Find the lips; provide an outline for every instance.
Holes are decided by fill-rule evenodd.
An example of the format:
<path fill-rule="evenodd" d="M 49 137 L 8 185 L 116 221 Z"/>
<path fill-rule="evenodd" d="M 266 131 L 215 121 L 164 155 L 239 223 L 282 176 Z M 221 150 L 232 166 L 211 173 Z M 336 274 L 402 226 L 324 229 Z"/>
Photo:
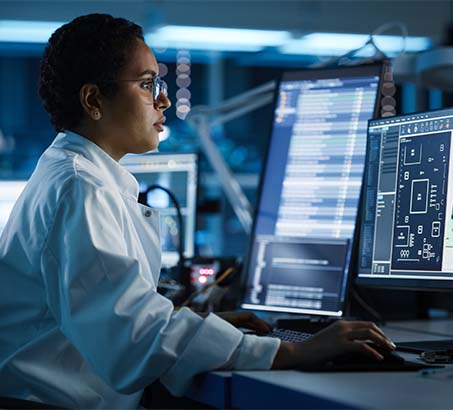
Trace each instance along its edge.
<path fill-rule="evenodd" d="M 165 117 L 162 117 L 160 120 L 153 124 L 154 127 L 160 132 L 162 132 L 164 130 L 164 126 L 163 124 L 165 123 L 166 119 Z"/>

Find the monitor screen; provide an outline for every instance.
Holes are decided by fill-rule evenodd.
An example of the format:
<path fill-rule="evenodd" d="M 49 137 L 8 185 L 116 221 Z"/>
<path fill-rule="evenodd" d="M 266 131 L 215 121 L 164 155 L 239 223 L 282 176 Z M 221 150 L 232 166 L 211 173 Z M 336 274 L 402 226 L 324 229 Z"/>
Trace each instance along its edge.
<path fill-rule="evenodd" d="M 194 153 L 173 153 L 169 154 L 153 153 L 141 155 L 127 155 L 121 160 L 121 164 L 136 177 L 139 183 L 139 190 L 146 205 L 159 209 L 160 213 L 160 224 L 162 251 L 162 267 L 170 267 L 176 265 L 178 261 L 179 228 L 176 209 L 167 193 L 159 189 L 154 189 L 145 194 L 152 185 L 159 185 L 169 190 L 176 198 L 181 209 L 184 228 L 184 257 L 194 257 L 194 240 L 196 221 L 197 186 L 198 172 L 198 155 Z"/>
<path fill-rule="evenodd" d="M 340 316 L 343 311 L 362 183 L 365 158 L 367 121 L 374 116 L 382 69 L 382 65 L 365 65 L 367 66 L 297 71 L 284 73 L 277 89 L 272 132 L 262 178 L 248 258 L 245 297 L 241 307 L 260 310 Z"/>
<path fill-rule="evenodd" d="M 3 230 L 8 220 L 15 203 L 19 196 L 22 192 L 27 182 L 26 180 L 0 180 L 0 235 Z"/>
<path fill-rule="evenodd" d="M 388 119 L 370 121 L 368 129 L 369 136 L 365 182 L 365 194 L 361 229 L 358 283 L 377 286 L 419 288 L 453 288 L 453 168 L 450 164 L 451 160 L 453 117 L 453 108 L 422 113 L 399 116 Z"/>

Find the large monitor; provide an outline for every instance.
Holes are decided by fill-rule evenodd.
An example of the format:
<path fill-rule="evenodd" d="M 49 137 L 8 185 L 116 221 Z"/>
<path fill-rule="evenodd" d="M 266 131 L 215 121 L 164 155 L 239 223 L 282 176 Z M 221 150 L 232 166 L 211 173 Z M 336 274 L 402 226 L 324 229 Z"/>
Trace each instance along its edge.
<path fill-rule="evenodd" d="M 343 314 L 358 213 L 365 160 L 367 121 L 375 116 L 382 72 L 381 64 L 352 67 L 284 72 L 277 88 L 272 131 L 262 178 L 246 268 L 247 277 L 242 308 L 280 312 L 338 316 Z"/>
<path fill-rule="evenodd" d="M 26 180 L 0 180 L 0 235 L 3 230 L 8 220 L 13 208 L 15 203 L 19 196 L 22 192 L 27 182 Z"/>
<path fill-rule="evenodd" d="M 141 155 L 127 155 L 121 160 L 121 164 L 137 178 L 141 195 L 145 193 L 144 203 L 160 210 L 160 225 L 162 249 L 162 267 L 171 267 L 177 264 L 179 258 L 178 249 L 180 235 L 176 208 L 168 194 L 160 189 L 148 189 L 156 185 L 166 188 L 174 195 L 178 202 L 182 213 L 184 237 L 184 249 L 183 253 L 185 257 L 194 257 L 194 239 L 196 224 L 197 183 L 198 177 L 198 155 L 194 153 L 152 153 Z"/>
<path fill-rule="evenodd" d="M 361 227 L 359 269 L 357 282 L 365 285 L 419 289 L 438 289 L 453 288 L 453 182 L 452 149 L 453 109 L 439 110 L 370 121 L 368 131 L 367 163 L 365 185 L 365 199 Z"/>

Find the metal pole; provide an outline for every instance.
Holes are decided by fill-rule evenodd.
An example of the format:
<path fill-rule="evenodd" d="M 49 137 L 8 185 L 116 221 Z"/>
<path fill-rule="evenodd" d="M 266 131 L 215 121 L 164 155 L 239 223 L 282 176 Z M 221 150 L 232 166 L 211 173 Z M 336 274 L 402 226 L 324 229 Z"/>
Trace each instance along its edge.
<path fill-rule="evenodd" d="M 273 98 L 272 90 L 277 86 L 274 80 L 227 100 L 215 107 L 199 106 L 193 108 L 187 118 L 188 123 L 191 125 L 198 135 L 202 148 L 207 158 L 218 177 L 222 188 L 227 198 L 246 233 L 250 234 L 253 221 L 253 211 L 249 201 L 219 151 L 212 139 L 210 131 L 210 126 L 224 123 L 261 107 L 271 102 Z"/>

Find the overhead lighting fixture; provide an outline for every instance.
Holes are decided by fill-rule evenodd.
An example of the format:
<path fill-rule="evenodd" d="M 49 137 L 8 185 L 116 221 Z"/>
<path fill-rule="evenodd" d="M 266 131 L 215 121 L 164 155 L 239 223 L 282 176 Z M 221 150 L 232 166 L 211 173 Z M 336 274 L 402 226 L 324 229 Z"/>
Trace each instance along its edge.
<path fill-rule="evenodd" d="M 47 43 L 52 33 L 64 23 L 62 22 L 15 20 L 0 20 L 0 42 L 9 42 L 32 43 Z"/>
<path fill-rule="evenodd" d="M 291 32 L 279 30 L 261 30 L 209 27 L 185 26 L 167 25 L 145 35 L 145 39 L 151 48 L 164 48 L 215 51 L 233 51 L 256 52 L 266 47 L 278 47 L 278 51 L 283 54 L 292 54 L 326 56 L 339 56 L 364 45 L 370 37 L 364 34 L 322 33 L 314 33 L 306 35 L 298 39 L 293 39 Z M 60 27 L 65 22 L 24 20 L 0 20 L 0 42 L 37 43 L 46 43 L 54 31 Z M 402 36 L 378 35 L 373 37 L 377 46 L 389 56 L 397 55 L 403 47 L 403 40 Z M 406 41 L 406 52 L 416 52 L 431 49 L 431 40 L 427 37 L 415 37 L 407 36 Z M 357 56 L 371 56 L 374 52 L 371 46 L 357 52 Z"/>
<path fill-rule="evenodd" d="M 167 25 L 145 35 L 145 39 L 150 47 L 167 48 L 197 50 L 234 51 L 246 51 L 253 52 L 262 50 L 265 47 L 275 47 L 280 46 L 287 42 L 291 39 L 291 35 L 288 31 L 243 29 L 210 27 L 185 26 Z"/>
<path fill-rule="evenodd" d="M 279 51 L 284 54 L 295 54 L 325 56 L 340 56 L 350 51 L 364 46 L 369 39 L 369 35 L 362 34 L 324 33 L 313 33 L 291 41 L 279 48 Z M 403 37 L 399 36 L 383 35 L 375 35 L 373 39 L 377 47 L 389 56 L 397 55 L 403 48 L 404 42 Z M 416 52 L 425 50 L 431 47 L 431 40 L 427 37 L 416 37 L 408 36 L 405 40 L 405 51 L 410 52 Z M 362 54 L 358 51 L 357 56 L 367 56 L 375 52 L 370 48 L 363 50 Z"/>

